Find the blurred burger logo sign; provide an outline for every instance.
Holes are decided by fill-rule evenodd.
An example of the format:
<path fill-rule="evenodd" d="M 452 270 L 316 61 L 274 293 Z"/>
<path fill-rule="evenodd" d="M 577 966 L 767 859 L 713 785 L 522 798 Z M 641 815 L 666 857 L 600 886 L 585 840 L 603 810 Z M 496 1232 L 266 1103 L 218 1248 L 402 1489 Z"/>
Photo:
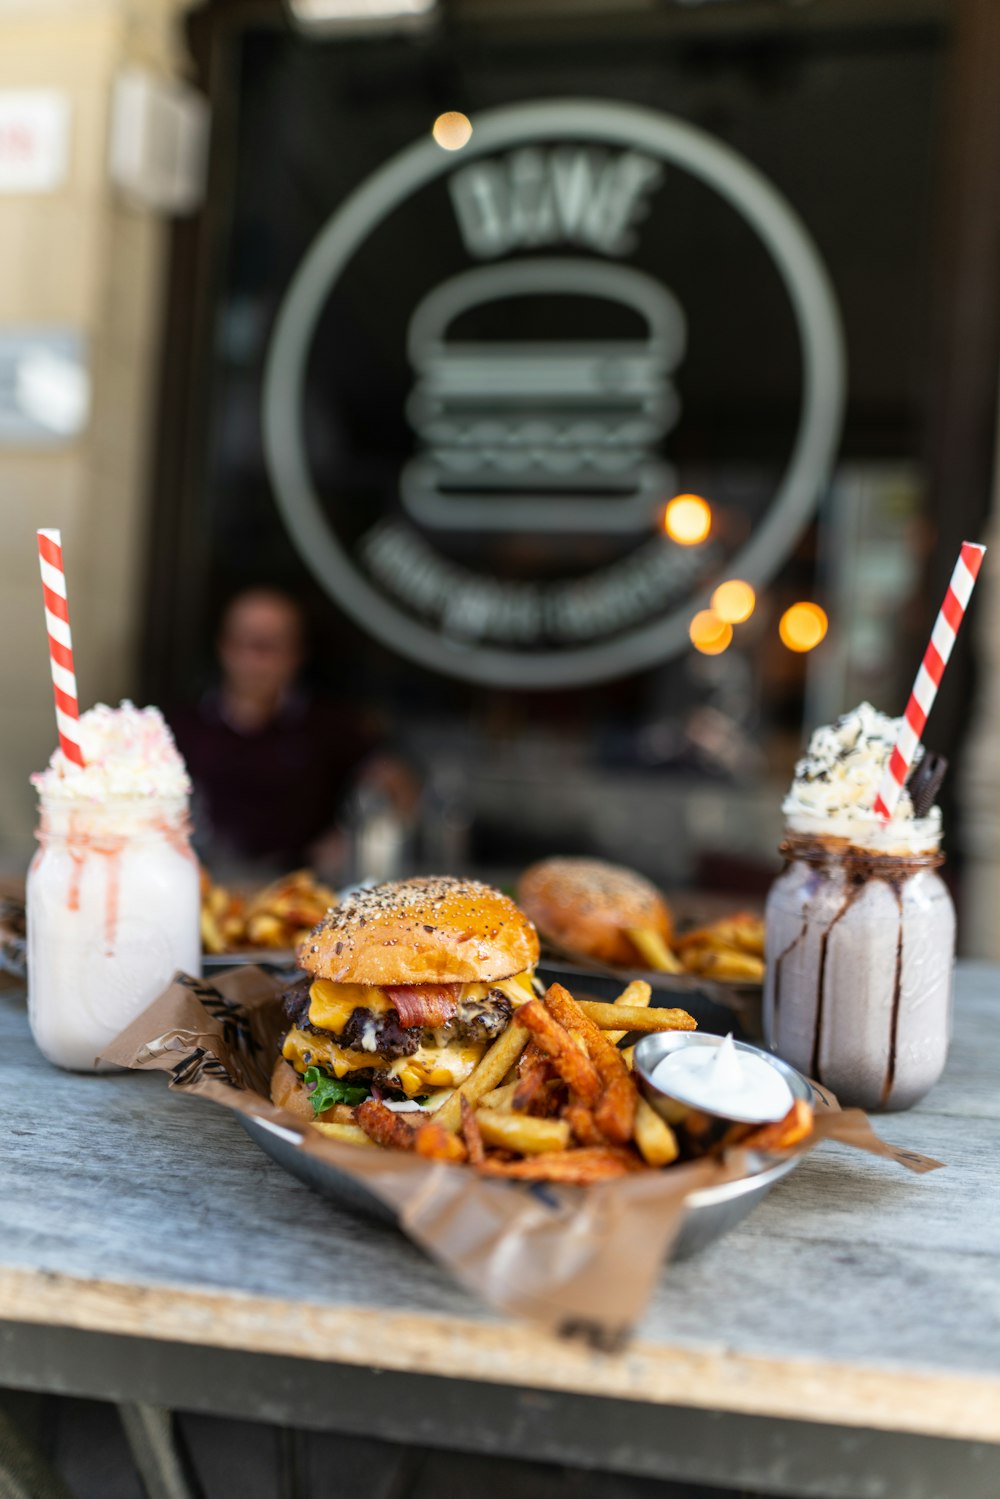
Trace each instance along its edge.
<path fill-rule="evenodd" d="M 691 617 L 724 572 L 760 584 L 780 565 L 807 523 L 835 450 L 844 396 L 839 320 L 824 268 L 796 216 L 772 186 L 733 151 L 687 124 L 637 107 L 582 101 L 513 106 L 476 118 L 472 139 L 457 158 L 428 139 L 406 149 L 376 172 L 333 214 L 305 256 L 278 316 L 264 380 L 264 443 L 277 502 L 299 552 L 335 601 L 383 643 L 426 666 L 484 684 L 536 687 L 583 685 L 641 669 L 682 649 Z M 663 533 L 659 518 L 680 480 L 670 459 L 670 436 L 680 421 L 688 319 L 665 271 L 643 249 L 644 230 L 670 207 L 669 173 L 680 169 L 716 194 L 752 228 L 779 273 L 795 318 L 801 357 L 801 409 L 769 506 L 747 534 L 682 547 Z M 365 421 L 340 417 L 337 443 L 325 442 L 315 462 L 307 439 L 310 367 L 346 307 L 373 310 L 367 345 L 388 351 L 376 382 L 387 435 L 364 435 Z M 389 237 L 398 260 L 373 304 L 371 276 Z M 430 253 L 399 258 L 400 235 L 411 245 L 432 224 Z M 343 410 L 351 411 L 352 387 L 341 371 Z"/>

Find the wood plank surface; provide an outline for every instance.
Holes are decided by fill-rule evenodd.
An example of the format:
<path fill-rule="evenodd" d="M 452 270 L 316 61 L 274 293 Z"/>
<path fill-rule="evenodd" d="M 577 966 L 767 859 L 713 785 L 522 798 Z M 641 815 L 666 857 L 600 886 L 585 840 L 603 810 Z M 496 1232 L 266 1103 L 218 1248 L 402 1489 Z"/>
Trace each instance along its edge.
<path fill-rule="evenodd" d="M 290 1178 L 257 1149 L 230 1115 L 202 1101 L 171 1096 L 160 1076 L 82 1077 L 48 1067 L 32 1045 L 21 999 L 0 994 L 3 1085 L 0 1091 L 0 1319 L 268 1354 L 684 1406 L 1000 1442 L 1000 968 L 969 964 L 960 970 L 954 1047 L 946 1076 L 921 1108 L 879 1122 L 886 1137 L 945 1159 L 948 1169 L 920 1178 L 836 1146 L 825 1146 L 794 1172 L 745 1223 L 695 1260 L 667 1269 L 633 1346 L 618 1356 L 602 1355 L 494 1317 L 397 1233 L 333 1207 Z"/>

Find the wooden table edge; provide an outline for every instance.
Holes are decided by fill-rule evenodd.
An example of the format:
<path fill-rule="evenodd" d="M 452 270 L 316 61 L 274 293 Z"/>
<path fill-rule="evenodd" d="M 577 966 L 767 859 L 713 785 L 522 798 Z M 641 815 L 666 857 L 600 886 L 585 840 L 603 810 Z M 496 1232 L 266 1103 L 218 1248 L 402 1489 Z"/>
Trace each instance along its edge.
<path fill-rule="evenodd" d="M 181 1286 L 147 1286 L 77 1278 L 57 1272 L 0 1269 L 0 1320 L 261 1354 L 664 1405 L 1000 1444 L 1000 1377 L 981 1375 L 739 1353 L 727 1348 L 705 1349 L 634 1342 L 617 1355 L 603 1354 L 520 1323 L 485 1322 L 362 1306 L 342 1307 Z"/>

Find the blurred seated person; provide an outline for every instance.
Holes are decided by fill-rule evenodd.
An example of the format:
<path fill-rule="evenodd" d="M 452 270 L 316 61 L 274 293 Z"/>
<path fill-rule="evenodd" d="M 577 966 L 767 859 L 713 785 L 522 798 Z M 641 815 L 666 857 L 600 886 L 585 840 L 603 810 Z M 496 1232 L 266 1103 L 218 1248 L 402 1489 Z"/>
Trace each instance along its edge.
<path fill-rule="evenodd" d="M 274 588 L 255 587 L 236 594 L 225 610 L 215 642 L 221 678 L 193 707 L 171 714 L 171 724 L 194 784 L 195 843 L 209 868 L 220 876 L 240 872 L 270 875 L 308 864 L 332 880 L 346 878 L 349 846 L 337 820 L 346 795 L 362 787 L 392 805 L 404 822 L 412 820 L 420 793 L 414 775 L 400 758 L 387 752 L 371 715 L 303 684 L 300 675 L 306 657 L 306 620 L 296 599 Z"/>

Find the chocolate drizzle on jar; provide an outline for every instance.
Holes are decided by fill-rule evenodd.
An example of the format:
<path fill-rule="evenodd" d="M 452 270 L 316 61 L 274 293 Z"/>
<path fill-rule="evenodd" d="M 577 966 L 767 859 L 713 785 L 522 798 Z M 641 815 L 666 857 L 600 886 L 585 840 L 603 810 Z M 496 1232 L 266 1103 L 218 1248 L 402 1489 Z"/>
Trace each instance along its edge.
<path fill-rule="evenodd" d="M 795 909 L 797 929 L 773 932 L 781 946 L 770 959 L 770 1007 L 769 1042 L 780 1054 L 809 1072 L 812 1078 L 841 1092 L 850 1091 L 844 1072 L 844 1013 L 839 1007 L 845 996 L 840 948 L 835 962 L 835 930 L 874 881 L 890 890 L 898 924 L 890 950 L 882 949 L 880 989 L 884 997 L 883 1055 L 867 1058 L 878 1070 L 867 1086 L 866 1107 L 900 1107 L 900 1099 L 912 1091 L 904 1077 L 901 1097 L 892 1098 L 899 1074 L 900 1038 L 904 1007 L 904 959 L 911 950 L 905 940 L 908 914 L 904 893 L 915 876 L 938 869 L 944 857 L 935 845 L 912 851 L 880 851 L 854 844 L 849 838 L 790 831 L 779 849 L 786 859 L 782 879 L 794 866 L 807 867 L 798 886 L 799 894 L 787 912 L 788 920 Z M 808 972 L 812 977 L 801 994 L 794 992 L 795 981 L 802 985 Z M 906 960 L 919 971 L 921 959 L 916 951 Z M 786 1005 L 800 1004 L 797 1025 L 791 1010 L 785 1015 Z M 800 955 L 812 949 L 812 960 Z M 851 943 L 859 941 L 856 929 Z M 836 1017 L 830 1007 L 838 1005 Z"/>

